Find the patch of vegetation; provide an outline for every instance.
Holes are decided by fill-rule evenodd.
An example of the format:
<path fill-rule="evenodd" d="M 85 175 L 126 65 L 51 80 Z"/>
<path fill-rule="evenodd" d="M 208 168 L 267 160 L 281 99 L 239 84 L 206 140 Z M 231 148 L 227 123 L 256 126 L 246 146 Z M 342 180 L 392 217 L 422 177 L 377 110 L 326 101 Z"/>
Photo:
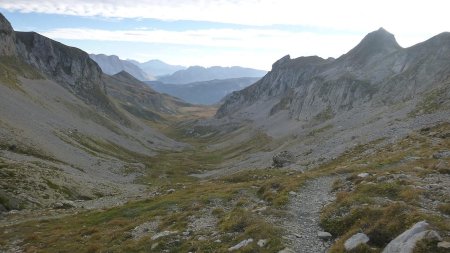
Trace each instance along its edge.
<path fill-rule="evenodd" d="M 19 77 L 23 77 L 29 79 L 43 79 L 42 75 L 34 68 L 15 57 L 7 56 L 0 56 L 0 82 L 1 82 L 7 85 L 11 88 L 16 89 L 23 91 L 20 85 Z"/>
<path fill-rule="evenodd" d="M 313 117 L 313 120 L 319 122 L 324 122 L 333 118 L 334 117 L 334 113 L 330 105 L 328 107 Z"/>
<path fill-rule="evenodd" d="M 409 113 L 409 116 L 412 117 L 423 114 L 431 114 L 443 109 L 448 108 L 448 98 L 443 94 L 448 94 L 448 83 L 446 87 L 428 92 L 423 98 L 416 106 L 416 107 L 413 111 Z"/>

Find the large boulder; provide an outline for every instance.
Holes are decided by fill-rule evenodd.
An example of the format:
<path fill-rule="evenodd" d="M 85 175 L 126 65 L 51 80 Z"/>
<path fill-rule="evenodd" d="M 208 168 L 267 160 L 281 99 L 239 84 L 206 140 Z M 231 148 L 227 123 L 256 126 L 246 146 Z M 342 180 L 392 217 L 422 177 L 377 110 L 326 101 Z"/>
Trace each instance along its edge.
<path fill-rule="evenodd" d="M 438 241 L 442 240 L 442 239 L 437 232 L 433 230 L 429 230 L 429 225 L 426 221 L 422 221 L 417 223 L 409 229 L 404 232 L 397 237 L 388 244 L 385 248 L 382 253 L 413 253 L 415 247 L 417 242 L 424 239 L 438 240 Z"/>
<path fill-rule="evenodd" d="M 293 153 L 289 151 L 283 151 L 273 156 L 273 166 L 279 168 L 286 166 L 293 163 L 295 159 L 295 157 Z"/>
<path fill-rule="evenodd" d="M 344 246 L 347 251 L 350 251 L 358 247 L 358 246 L 362 244 L 366 244 L 369 240 L 369 238 L 366 234 L 362 233 L 357 233 L 345 241 Z"/>

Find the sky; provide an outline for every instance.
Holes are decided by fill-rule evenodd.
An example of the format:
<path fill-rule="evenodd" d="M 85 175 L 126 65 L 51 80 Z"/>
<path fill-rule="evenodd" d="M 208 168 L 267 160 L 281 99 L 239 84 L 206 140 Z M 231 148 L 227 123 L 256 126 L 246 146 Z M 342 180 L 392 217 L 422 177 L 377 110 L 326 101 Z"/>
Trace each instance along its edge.
<path fill-rule="evenodd" d="M 414 1 L 394 0 L 261 0 L 75 0 L 0 0 L 0 12 L 4 14 L 16 31 L 34 31 L 68 45 L 80 48 L 88 53 L 116 55 L 123 59 L 132 59 L 144 62 L 153 59 L 159 59 L 168 63 L 187 66 L 198 65 L 207 67 L 212 66 L 241 66 L 269 70 L 273 62 L 287 54 L 293 57 L 316 55 L 325 58 L 338 57 L 351 49 L 368 33 L 382 27 L 394 34 L 400 45 L 407 48 L 442 32 L 450 31 L 450 1 L 440 0 Z"/>

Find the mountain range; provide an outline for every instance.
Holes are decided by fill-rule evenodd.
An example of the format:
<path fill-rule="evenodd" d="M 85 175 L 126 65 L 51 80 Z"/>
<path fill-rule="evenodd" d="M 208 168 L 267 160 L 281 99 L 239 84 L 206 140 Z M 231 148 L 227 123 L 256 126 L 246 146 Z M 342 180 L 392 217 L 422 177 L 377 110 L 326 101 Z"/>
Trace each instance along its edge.
<path fill-rule="evenodd" d="M 240 77 L 242 78 L 217 79 L 208 81 L 196 82 L 181 85 L 173 84 L 168 84 L 155 81 L 145 82 L 148 84 L 155 90 L 159 92 L 164 93 L 183 99 L 183 100 L 193 104 L 212 105 L 218 103 L 229 94 L 234 91 L 240 90 L 254 83 L 260 79 L 256 77 Z"/>
<path fill-rule="evenodd" d="M 89 54 L 90 58 L 94 60 L 101 68 L 103 72 L 109 75 L 113 75 L 118 73 L 122 71 L 126 71 L 139 80 L 143 81 L 154 80 L 155 78 L 154 76 L 146 72 L 131 62 L 125 60 L 121 60 L 118 56 L 112 55 L 108 56 L 103 54 Z"/>
<path fill-rule="evenodd" d="M 295 153 L 305 154 L 299 162 L 301 167 L 308 168 L 318 163 L 332 159 L 355 143 L 365 143 L 382 138 L 397 138 L 406 134 L 413 129 L 435 122 L 447 121 L 450 97 L 450 33 L 442 33 L 428 40 L 408 48 L 401 48 L 392 34 L 382 28 L 369 34 L 354 48 L 337 59 L 324 59 L 314 56 L 292 59 L 287 55 L 274 63 L 270 72 L 256 83 L 242 90 L 234 92 L 228 96 L 218 110 L 216 116 L 217 120 L 238 122 L 249 119 L 254 127 L 277 139 L 281 139 L 295 136 L 296 141 L 284 143 L 283 148 L 288 149 Z M 252 166 L 266 165 L 272 156 L 260 153 L 257 160 L 254 156 L 248 159 Z M 316 139 L 313 143 L 306 141 L 312 136 Z"/>
<path fill-rule="evenodd" d="M 199 66 L 193 66 L 184 70 L 180 70 L 168 76 L 163 76 L 157 79 L 162 83 L 175 84 L 184 84 L 196 82 L 208 81 L 218 79 L 225 79 L 247 77 L 254 77 L 259 78 L 263 76 L 267 73 L 266 71 L 248 68 L 238 67 L 239 66 L 229 67 L 224 67 L 216 66 L 207 68 Z"/>

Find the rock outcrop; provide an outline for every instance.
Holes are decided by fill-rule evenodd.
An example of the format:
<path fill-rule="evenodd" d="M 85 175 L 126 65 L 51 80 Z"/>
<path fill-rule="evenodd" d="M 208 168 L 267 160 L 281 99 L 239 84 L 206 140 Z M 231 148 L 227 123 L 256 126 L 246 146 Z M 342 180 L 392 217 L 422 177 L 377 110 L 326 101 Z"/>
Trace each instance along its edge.
<path fill-rule="evenodd" d="M 272 166 L 279 168 L 286 166 L 293 163 L 295 161 L 295 157 L 293 153 L 289 151 L 283 151 L 273 156 L 273 161 Z"/>
<path fill-rule="evenodd" d="M 15 41 L 15 34 L 13 29 L 11 25 L 7 19 L 0 12 L 0 56 L 17 56 Z"/>
<path fill-rule="evenodd" d="M 426 221 L 422 221 L 417 223 L 408 230 L 404 232 L 397 237 L 388 244 L 383 251 L 383 253 L 411 253 L 413 252 L 417 242 L 424 239 L 438 240 L 438 241 L 442 240 L 440 236 L 433 230 L 429 230 L 429 225 Z"/>

